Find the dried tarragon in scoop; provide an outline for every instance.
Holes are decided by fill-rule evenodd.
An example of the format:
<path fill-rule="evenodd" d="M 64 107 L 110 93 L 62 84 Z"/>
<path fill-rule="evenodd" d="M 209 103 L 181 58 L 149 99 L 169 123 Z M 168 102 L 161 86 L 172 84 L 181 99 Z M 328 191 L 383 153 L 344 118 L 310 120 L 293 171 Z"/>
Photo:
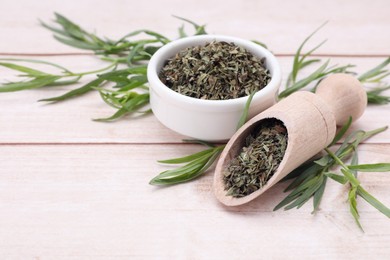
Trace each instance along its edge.
<path fill-rule="evenodd" d="M 261 122 L 261 125 L 246 138 L 246 143 L 239 153 L 230 163 L 225 170 L 223 179 L 225 184 L 225 190 L 227 190 L 227 195 L 235 197 L 242 197 L 250 194 L 257 190 L 261 189 L 273 175 L 283 158 L 287 145 L 287 130 L 281 121 L 274 119 L 267 119 Z"/>
<path fill-rule="evenodd" d="M 181 94 L 199 99 L 220 100 L 232 99 L 247 96 L 254 92 L 261 90 L 269 83 L 271 76 L 265 65 L 265 58 L 256 57 L 244 48 L 231 43 L 220 41 L 214 41 L 203 46 L 196 46 L 184 49 L 168 60 L 159 73 L 160 80 L 167 86 L 173 90 Z"/>

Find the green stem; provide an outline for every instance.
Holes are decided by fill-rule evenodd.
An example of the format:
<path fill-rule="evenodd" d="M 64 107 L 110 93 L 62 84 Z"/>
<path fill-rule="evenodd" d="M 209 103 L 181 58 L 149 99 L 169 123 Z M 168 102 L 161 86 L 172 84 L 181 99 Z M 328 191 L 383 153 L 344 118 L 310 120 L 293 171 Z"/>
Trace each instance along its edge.
<path fill-rule="evenodd" d="M 366 132 L 366 133 L 363 140 L 364 140 L 370 137 L 386 130 L 387 130 L 388 126 L 386 126 L 376 129 Z"/>
<path fill-rule="evenodd" d="M 337 164 L 338 164 L 346 170 L 348 170 L 348 167 L 343 163 L 339 157 L 338 157 L 331 151 L 327 148 L 325 148 L 325 151 L 334 159 Z"/>
<path fill-rule="evenodd" d="M 0 60 L 5 61 L 12 61 L 25 62 L 36 63 L 49 65 L 60 69 L 65 70 L 63 71 L 70 74 L 74 74 L 71 71 L 64 67 L 57 64 L 45 61 L 30 59 L 20 59 L 10 58 L 6 58 L 4 59 L 0 59 Z"/>
<path fill-rule="evenodd" d="M 117 66 L 117 62 L 114 62 L 108 66 L 101 69 L 79 73 L 71 73 L 68 75 L 63 76 L 65 77 L 69 77 L 80 76 L 80 77 L 91 74 L 94 74 L 105 71 L 113 67 Z"/>
<path fill-rule="evenodd" d="M 107 61 L 119 63 L 126 63 L 127 59 L 127 57 L 117 58 L 113 58 L 108 56 L 104 56 L 104 57 L 99 58 L 104 61 Z"/>
<path fill-rule="evenodd" d="M 360 186 L 360 182 L 359 181 L 354 175 L 348 167 L 348 166 L 345 165 L 339 157 L 338 157 L 332 152 L 327 148 L 325 148 L 325 150 L 334 160 L 334 161 L 342 167 L 341 171 L 343 174 L 348 180 L 353 187 L 357 187 Z"/>

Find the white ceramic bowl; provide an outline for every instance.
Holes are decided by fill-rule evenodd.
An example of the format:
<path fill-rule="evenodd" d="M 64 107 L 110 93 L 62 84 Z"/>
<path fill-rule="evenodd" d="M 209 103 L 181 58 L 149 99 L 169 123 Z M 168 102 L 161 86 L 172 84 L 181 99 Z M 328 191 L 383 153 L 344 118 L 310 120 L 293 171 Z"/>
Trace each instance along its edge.
<path fill-rule="evenodd" d="M 250 41 L 227 36 L 215 35 L 202 35 L 196 36 L 188 37 L 170 42 L 158 50 L 153 56 L 148 64 L 147 75 L 150 88 L 150 103 L 154 114 L 160 122 L 169 128 L 181 134 L 194 138 L 209 141 L 220 141 L 229 139 L 236 131 L 237 125 L 245 106 L 248 97 L 243 97 L 235 99 L 223 100 L 203 100 L 186 96 L 178 93 L 172 90 L 161 82 L 158 75 L 167 60 L 183 49 L 194 46 L 203 45 L 208 42 L 219 41 L 233 42 L 238 46 L 242 46 L 254 55 L 260 57 L 266 57 L 266 66 L 270 73 L 272 78 L 268 85 L 255 94 L 252 101 L 249 113 L 250 118 L 261 112 L 275 103 L 277 94 L 281 81 L 281 74 L 280 67 L 274 55 L 264 48 Z"/>

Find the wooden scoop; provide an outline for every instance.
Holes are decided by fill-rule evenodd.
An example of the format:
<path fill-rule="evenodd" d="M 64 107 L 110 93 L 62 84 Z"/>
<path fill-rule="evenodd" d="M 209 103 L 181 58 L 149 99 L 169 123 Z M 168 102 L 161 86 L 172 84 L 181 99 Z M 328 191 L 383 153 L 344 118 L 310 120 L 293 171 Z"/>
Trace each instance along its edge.
<path fill-rule="evenodd" d="M 350 75 L 346 74 L 334 74 L 321 81 L 317 88 L 316 94 L 305 91 L 299 91 L 282 100 L 273 106 L 259 114 L 250 120 L 235 133 L 227 144 L 221 155 L 216 167 L 214 179 L 214 191 L 217 198 L 220 202 L 228 206 L 234 206 L 246 203 L 256 198 L 275 184 L 293 170 L 318 153 L 332 142 L 335 136 L 336 130 L 336 125 L 343 125 L 351 115 L 354 121 L 362 115 L 367 104 L 367 98 L 366 93 L 361 84 L 357 79 Z M 226 195 L 225 185 L 223 180 L 224 172 L 227 166 L 232 159 L 238 155 L 245 142 L 246 137 L 250 134 L 252 130 L 264 120 L 270 118 L 274 118 L 283 122 L 287 130 L 288 138 L 287 146 L 284 157 L 275 173 L 262 188 L 244 197 L 237 198 Z"/>

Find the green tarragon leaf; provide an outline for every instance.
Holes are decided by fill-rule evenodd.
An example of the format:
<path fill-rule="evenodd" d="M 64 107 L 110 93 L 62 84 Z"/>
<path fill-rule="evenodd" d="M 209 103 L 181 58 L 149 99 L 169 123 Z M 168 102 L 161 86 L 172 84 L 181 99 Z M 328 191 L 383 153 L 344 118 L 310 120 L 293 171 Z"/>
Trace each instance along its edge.
<path fill-rule="evenodd" d="M 39 88 L 42 87 L 47 86 L 53 83 L 57 80 L 61 78 L 62 77 L 49 75 L 47 76 L 40 76 L 32 79 L 28 81 L 19 82 L 11 83 L 7 83 L 0 86 L 0 92 L 11 92 L 23 90 Z"/>

